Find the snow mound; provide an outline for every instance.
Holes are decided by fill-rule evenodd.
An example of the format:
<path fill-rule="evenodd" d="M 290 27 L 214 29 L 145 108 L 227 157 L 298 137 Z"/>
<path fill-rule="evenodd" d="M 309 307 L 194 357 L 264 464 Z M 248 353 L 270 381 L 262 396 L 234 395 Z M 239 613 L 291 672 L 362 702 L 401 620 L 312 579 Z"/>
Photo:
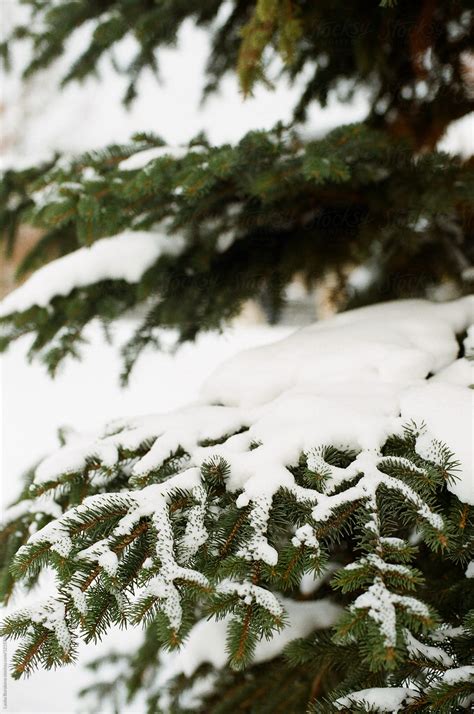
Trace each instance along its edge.
<path fill-rule="evenodd" d="M 381 463 L 380 450 L 389 435 L 400 432 L 411 420 L 426 426 L 416 445 L 420 453 L 436 460 L 436 442 L 443 441 L 459 461 L 458 479 L 447 487 L 463 501 L 474 505 L 472 435 L 474 390 L 460 383 L 453 384 L 449 365 L 455 364 L 459 349 L 456 337 L 474 321 L 474 296 L 443 304 L 433 304 L 426 301 L 402 301 L 349 312 L 299 331 L 276 343 L 247 351 L 223 364 L 204 384 L 200 402 L 172 413 L 115 422 L 100 438 L 66 446 L 40 464 L 35 477 L 36 484 L 46 482 L 67 471 L 81 471 L 89 457 L 98 457 L 109 468 L 117 461 L 119 449 L 133 449 L 146 440 L 153 444 L 132 469 L 136 477 L 158 468 L 180 445 L 189 455 L 189 468 L 196 468 L 217 455 L 230 464 L 229 491 L 243 490 L 237 505 L 259 504 L 261 520 L 265 521 L 264 512 L 278 488 L 285 487 L 298 494 L 293 475 L 287 467 L 298 460 L 300 454 L 326 445 L 355 450 L 360 454 L 348 468 L 335 470 L 331 476 L 334 486 L 354 476 L 354 468 L 366 474 L 359 487 L 375 488 L 382 475 L 377 466 Z M 334 495 L 318 499 L 317 516 L 326 519 L 340 497 Z M 271 562 L 274 554 L 266 551 L 265 562 Z M 204 445 L 206 438 L 218 444 Z"/>
<path fill-rule="evenodd" d="M 378 450 L 388 435 L 410 421 L 427 426 L 418 443 L 420 454 L 437 442 L 443 442 L 455 455 L 459 463 L 458 480 L 449 487 L 460 499 L 470 504 L 474 504 L 473 463 L 473 421 L 474 391 L 469 388 L 474 382 L 473 363 L 464 358 L 456 359 L 459 349 L 456 337 L 474 322 L 474 296 L 447 303 L 437 304 L 421 300 L 400 301 L 354 310 L 305 328 L 276 343 L 243 352 L 220 367 L 203 385 L 202 394 L 204 401 L 236 406 L 253 415 L 247 421 L 253 422 L 246 438 L 263 443 L 261 448 L 238 459 L 233 444 L 222 448 L 222 456 L 230 456 L 235 484 L 250 491 L 255 481 L 254 473 L 265 471 L 267 483 L 280 474 L 284 482 L 284 466 L 297 458 L 297 453 L 317 444 L 332 444 L 338 448 Z M 264 478 L 258 476 L 258 492 L 264 485 Z M 272 461 L 270 477 L 267 467 Z"/>
<path fill-rule="evenodd" d="M 154 264 L 162 254 L 175 255 L 182 251 L 183 243 L 181 239 L 152 232 L 126 231 L 111 237 L 100 239 L 90 246 L 84 247 L 51 262 L 39 269 L 21 286 L 8 295 L 0 304 L 0 317 L 4 317 L 13 313 L 26 311 L 33 306 L 46 307 L 54 297 L 68 295 L 73 289 L 87 286 L 103 280 L 124 280 L 130 283 L 137 283 L 143 274 Z"/>
<path fill-rule="evenodd" d="M 444 672 L 441 676 L 441 682 L 451 685 L 463 682 L 474 682 L 474 666 L 463 666 L 451 669 Z"/>
<path fill-rule="evenodd" d="M 376 305 L 342 313 L 330 319 L 306 327 L 276 343 L 245 351 L 228 361 L 205 382 L 202 391 L 204 398 L 212 402 L 230 405 L 251 406 L 267 403 L 290 389 L 308 390 L 330 395 L 335 391 L 342 392 L 342 385 L 352 385 L 351 393 L 360 381 L 380 385 L 399 385 L 426 378 L 430 373 L 435 373 L 454 362 L 458 352 L 456 336 L 474 321 L 474 296 L 450 302 L 434 304 L 424 300 L 404 300 Z M 359 391 L 359 402 L 363 401 L 363 386 Z"/>
<path fill-rule="evenodd" d="M 340 710 L 347 709 L 352 711 L 353 705 L 359 706 L 363 705 L 371 707 L 371 711 L 381 712 L 395 714 L 404 710 L 405 706 L 415 701 L 419 694 L 414 690 L 402 687 L 382 687 L 380 688 L 374 688 L 353 692 L 349 695 L 339 698 L 335 703 L 336 708 Z"/>
<path fill-rule="evenodd" d="M 425 423 L 427 431 L 418 438 L 416 448 L 419 455 L 428 460 L 436 461 L 437 444 L 445 443 L 453 453 L 459 463 L 458 470 L 459 478 L 448 487 L 461 501 L 474 504 L 474 477 L 473 473 L 474 455 L 473 421 L 474 391 L 466 387 L 428 380 L 425 384 L 405 390 L 400 397 L 401 413 L 418 424 Z"/>

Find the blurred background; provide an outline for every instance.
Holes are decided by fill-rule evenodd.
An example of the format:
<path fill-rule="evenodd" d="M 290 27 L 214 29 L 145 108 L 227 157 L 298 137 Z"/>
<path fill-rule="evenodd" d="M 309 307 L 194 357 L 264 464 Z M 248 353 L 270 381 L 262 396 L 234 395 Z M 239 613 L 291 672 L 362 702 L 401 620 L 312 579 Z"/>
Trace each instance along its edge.
<path fill-rule="evenodd" d="M 219 92 L 200 105 L 207 45 L 206 33 L 185 23 L 180 34 L 177 48 L 160 51 L 160 77 L 144 73 L 140 80 L 137 99 L 128 111 L 121 103 L 125 85 L 106 60 L 98 64 L 97 77 L 62 89 L 57 85 L 69 58 L 68 51 L 52 68 L 24 82 L 20 74 L 27 58 L 17 46 L 11 73 L 1 75 L 0 108 L 0 146 L 2 166 L 20 167 L 34 163 L 56 152 L 77 153 L 113 142 L 125 141 L 136 131 L 154 131 L 172 145 L 179 145 L 203 130 L 213 143 L 238 140 L 247 130 L 272 127 L 278 120 L 288 121 L 299 91 L 280 84 L 275 92 L 258 87 L 253 97 L 243 102 L 234 76 L 226 77 Z M 304 324 L 331 311 L 327 299 L 331 287 L 329 282 L 325 294 L 307 297 L 297 285 L 292 286 L 281 324 L 272 327 L 266 324 L 264 312 L 256 306 L 249 305 L 242 316 L 221 335 L 205 334 L 196 343 L 185 345 L 175 356 L 151 352 L 142 357 L 126 389 L 119 389 L 118 347 L 107 344 L 99 329 L 91 326 L 82 363 L 67 363 L 55 381 L 51 381 L 39 364 L 29 365 L 26 356 L 29 338 L 18 342 L 0 361 L 2 507 L 6 507 L 19 491 L 21 472 L 57 445 L 56 430 L 64 424 L 80 431 L 93 431 L 111 417 L 165 411 L 196 398 L 200 384 L 216 365 L 242 348 L 268 342 L 288 334 L 298 324 Z M 47 673 L 39 672 L 25 682 L 6 681 L 6 710 L 10 712 L 71 712 L 81 710 L 75 694 L 88 678 L 81 665 Z M 342 105 L 334 93 L 326 109 L 311 108 L 307 131 L 315 137 L 341 124 L 363 119 L 367 111 L 366 97 L 359 92 L 351 103 Z M 469 116 L 453 125 L 439 146 L 446 151 L 466 155 L 474 149 L 473 118 Z M 38 238 L 34 230 L 25 228 L 12 259 L 0 264 L 0 296 L 14 288 L 15 265 L 29 244 Z M 0 12 L 3 33 L 23 18 L 25 10 L 17 0 L 2 0 Z M 114 60 L 124 62 L 133 50 L 131 38 L 121 43 Z M 116 328 L 115 341 L 120 344 L 129 336 L 133 326 L 124 321 Z M 84 41 L 87 26 L 76 33 L 69 49 L 73 56 Z M 81 664 L 99 653 L 91 646 L 81 653 Z M 4 651 L 3 668 L 12 652 Z M 133 635 L 126 633 L 127 646 L 131 646 Z M 110 638 L 99 647 L 110 648 Z M 123 640 L 119 633 L 112 640 Z"/>

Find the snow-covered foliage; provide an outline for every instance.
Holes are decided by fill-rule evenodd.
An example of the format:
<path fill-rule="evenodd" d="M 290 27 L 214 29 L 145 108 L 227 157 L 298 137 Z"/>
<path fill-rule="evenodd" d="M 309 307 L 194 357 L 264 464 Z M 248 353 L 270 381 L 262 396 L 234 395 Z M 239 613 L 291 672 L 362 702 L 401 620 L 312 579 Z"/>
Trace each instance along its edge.
<path fill-rule="evenodd" d="M 191 677 L 203 663 L 210 663 L 217 669 L 223 668 L 226 663 L 226 640 L 229 617 L 218 620 L 200 620 L 191 630 L 182 649 L 177 653 L 169 653 L 163 656 L 163 666 L 160 676 L 161 683 L 165 684 L 172 678 L 181 673 Z M 280 654 L 287 643 L 298 637 L 305 637 L 315 630 L 324 629 L 336 623 L 341 614 L 341 608 L 328 599 L 305 602 L 300 602 L 287 598 L 281 598 L 281 603 L 287 613 L 288 623 L 269 640 L 262 639 L 257 643 L 253 657 L 253 663 L 265 662 Z"/>
<path fill-rule="evenodd" d="M 14 675 L 19 676 L 41 661 L 50 664 L 72 657 L 78 632 L 88 640 L 102 636 L 112 624 L 154 624 L 163 646 L 182 649 L 161 658 L 160 688 L 181 676 L 200 678 L 204 664 L 219 669 L 228 661 L 236 669 L 277 658 L 287 644 L 320 628 L 334 628 L 334 647 L 361 647 L 362 661 L 379 671 L 389 670 L 404 656 L 422 657 L 422 673 L 436 667 L 455 672 L 460 662 L 446 628 L 459 624 L 440 616 L 422 584 L 429 574 L 414 557 L 421 542 L 428 557 L 447 557 L 466 571 L 471 558 L 469 507 L 474 504 L 472 481 L 472 371 L 458 339 L 474 321 L 474 297 L 441 304 L 413 300 L 360 309 L 301 330 L 275 344 L 247 351 L 220 367 L 203 386 L 199 401 L 172 413 L 113 422 L 95 439 L 74 440 L 38 465 L 21 501 L 5 514 L 4 539 L 15 533 L 13 575 L 32 584 L 45 564 L 54 567 L 58 577 L 56 598 L 8 617 L 3 627 L 7 635 L 27 635 L 16 656 Z M 415 681 L 412 688 L 391 686 L 342 692 L 336 708 L 347 708 L 352 701 L 377 707 L 375 711 L 397 711 L 422 694 Z M 429 686 L 450 686 L 456 679 L 447 674 Z M 447 645 L 429 638 L 439 627 L 449 640 Z M 328 579 L 336 593 L 317 594 Z M 7 597 L 15 582 L 9 579 L 3 589 Z M 350 533 L 352 553 L 342 544 Z M 311 601 L 296 602 L 305 591 Z"/>
<path fill-rule="evenodd" d="M 147 269 L 153 265 L 161 255 L 176 255 L 181 250 L 183 243 L 177 238 L 171 238 L 155 232 L 129 231 L 111 237 L 101 239 L 90 245 L 51 262 L 39 269 L 20 287 L 8 295 L 0 304 L 0 317 L 16 312 L 26 311 L 33 306 L 46 307 L 57 296 L 67 295 L 73 290 L 105 280 L 124 280 L 130 283 L 138 282 Z"/>
<path fill-rule="evenodd" d="M 349 695 L 336 700 L 336 707 L 341 710 L 344 709 L 348 710 L 357 705 L 366 705 L 371 707 L 370 711 L 385 712 L 392 714 L 403 712 L 408 704 L 413 702 L 416 698 L 416 691 L 401 687 L 394 688 L 373 688 L 354 692 Z"/>

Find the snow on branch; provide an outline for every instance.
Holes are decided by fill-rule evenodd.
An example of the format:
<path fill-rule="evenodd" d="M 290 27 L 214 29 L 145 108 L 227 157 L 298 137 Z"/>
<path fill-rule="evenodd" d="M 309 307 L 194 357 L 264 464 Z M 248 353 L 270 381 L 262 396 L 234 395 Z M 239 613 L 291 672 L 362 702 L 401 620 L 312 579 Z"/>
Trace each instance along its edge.
<path fill-rule="evenodd" d="M 424 577 L 411 563 L 414 550 L 402 528 L 394 531 L 391 512 L 400 512 L 402 527 L 416 529 L 432 553 L 453 551 L 453 558 L 467 567 L 470 558 L 462 534 L 454 539 L 449 510 L 442 508 L 436 494 L 462 511 L 474 502 L 467 431 L 454 425 L 469 415 L 465 405 L 473 397 L 464 370 L 457 370 L 454 384 L 450 367 L 459 361 L 457 338 L 473 321 L 473 298 L 442 304 L 413 301 L 361 309 L 299 331 L 279 343 L 245 352 L 220 368 L 204 386 L 199 402 L 167 414 L 116 421 L 95 439 L 75 440 L 42 462 L 36 470 L 25 507 L 9 513 L 7 526 L 22 535 L 12 569 L 17 580 L 35 576 L 45 565 L 55 568 L 60 582 L 61 617 L 71 636 L 79 627 L 88 639 L 100 637 L 112 624 L 157 622 L 161 642 L 171 649 L 181 643 L 198 617 L 207 614 L 227 623 L 227 654 L 236 669 L 246 666 L 261 649 L 262 636 L 290 634 L 285 619 L 289 613 L 283 593 L 298 587 L 305 573 L 322 574 L 337 541 L 349 526 L 357 529 L 360 553 L 350 562 L 337 563 L 331 587 L 356 594 L 337 624 L 340 642 L 374 642 L 377 667 L 389 667 L 395 651 L 418 648 L 427 656 L 433 651 L 409 638 L 440 625 L 435 612 L 417 591 Z M 58 518 L 55 508 L 36 508 L 36 501 L 60 494 L 65 512 Z M 7 634 L 22 634 L 25 622 L 12 619 Z M 45 520 L 39 530 L 29 528 L 39 511 Z M 36 644 L 40 653 L 45 629 L 37 629 Z"/>
<path fill-rule="evenodd" d="M 353 692 L 346 696 L 339 698 L 335 703 L 336 709 L 340 710 L 353 711 L 353 706 L 360 706 L 364 705 L 371 708 L 367 711 L 385 712 L 391 714 L 396 714 L 404 711 L 407 705 L 416 701 L 418 695 L 417 691 L 403 687 L 378 687 Z"/>
<path fill-rule="evenodd" d="M 53 261 L 38 270 L 21 286 L 6 297 L 0 304 L 0 318 L 16 312 L 24 312 L 33 306 L 46 307 L 55 296 L 67 296 L 72 290 L 106 280 L 124 280 L 130 283 L 138 283 L 142 276 L 158 259 L 162 255 L 177 255 L 182 250 L 183 242 L 178 236 L 169 237 L 156 232 L 126 231 L 117 235 L 98 240 L 90 246 L 86 246 Z"/>

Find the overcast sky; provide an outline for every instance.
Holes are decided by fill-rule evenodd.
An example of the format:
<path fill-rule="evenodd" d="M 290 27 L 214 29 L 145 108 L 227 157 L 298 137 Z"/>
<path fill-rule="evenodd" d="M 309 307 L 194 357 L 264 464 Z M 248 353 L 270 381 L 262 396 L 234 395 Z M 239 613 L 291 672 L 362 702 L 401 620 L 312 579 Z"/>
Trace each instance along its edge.
<path fill-rule="evenodd" d="M 162 49 L 159 54 L 161 82 L 150 72 L 145 72 L 139 82 L 139 97 L 128 111 L 121 103 L 126 79 L 115 74 L 107 57 L 99 64 L 99 78 L 89 78 L 81 85 L 75 83 L 61 89 L 58 81 L 73 59 L 84 49 L 92 27 L 85 26 L 75 33 L 65 55 L 51 68 L 26 82 L 21 82 L 20 71 L 27 59 L 26 48 L 18 47 L 13 55 L 14 71 L 2 77 L 2 137 L 4 160 L 8 163 L 33 161 L 53 151 L 79 152 L 113 142 L 126 141 L 134 131 L 153 131 L 172 144 L 186 142 L 203 129 L 214 143 L 238 140 L 246 131 L 256 128 L 270 128 L 279 120 L 288 121 L 299 94 L 299 86 L 291 88 L 284 81 L 278 83 L 275 92 L 257 86 L 254 97 L 244 101 L 239 91 L 235 76 L 226 77 L 219 92 L 208 100 L 204 107 L 200 106 L 208 44 L 208 34 L 186 22 L 181 30 L 177 49 Z M 363 119 L 368 111 L 364 93 L 359 93 L 351 105 L 341 105 L 333 94 L 327 108 L 311 107 L 306 130 L 312 134 L 321 134 L 339 124 Z M 472 150 L 474 143 L 473 119 L 472 115 L 452 130 L 443 146 L 455 152 Z M 2 23 L 5 30 L 24 15 L 25 10 L 17 0 L 2 0 Z M 120 44 L 117 55 L 123 61 L 133 51 L 134 41 L 129 38 Z"/>

